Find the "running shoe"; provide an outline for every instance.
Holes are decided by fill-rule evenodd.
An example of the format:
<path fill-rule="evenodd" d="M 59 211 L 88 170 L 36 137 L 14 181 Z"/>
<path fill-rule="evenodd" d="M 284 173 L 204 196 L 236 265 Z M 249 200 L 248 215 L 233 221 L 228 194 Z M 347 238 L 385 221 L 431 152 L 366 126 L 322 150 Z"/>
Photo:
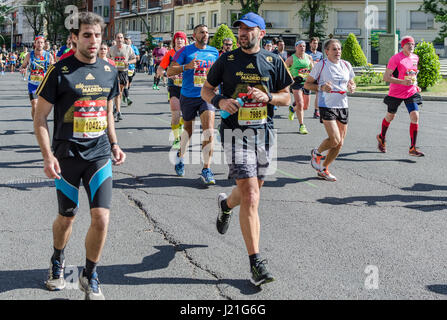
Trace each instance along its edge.
<path fill-rule="evenodd" d="M 176 158 L 175 170 L 178 176 L 183 177 L 184 175 L 184 159 L 179 157 L 179 153 L 177 153 Z"/>
<path fill-rule="evenodd" d="M 327 168 L 323 168 L 323 169 L 318 171 L 318 176 L 328 181 L 332 181 L 332 182 L 336 181 L 336 177 L 330 173 L 328 169 Z"/>
<path fill-rule="evenodd" d="M 265 260 L 260 260 L 256 262 L 256 263 L 251 269 L 252 276 L 250 280 L 250 282 L 256 286 L 258 286 L 271 282 L 275 280 L 271 274 L 267 271 L 266 265 L 268 262 L 264 259 Z"/>
<path fill-rule="evenodd" d="M 172 148 L 178 150 L 180 149 L 180 139 L 178 138 L 179 139 L 175 139 L 173 143 Z"/>
<path fill-rule="evenodd" d="M 413 147 L 409 149 L 409 155 L 417 157 L 421 157 L 425 156 L 425 154 L 417 149 L 415 148 L 417 147 Z"/>
<path fill-rule="evenodd" d="M 156 84 L 153 84 L 153 85 L 152 89 L 155 90 L 156 90 Z"/>
<path fill-rule="evenodd" d="M 289 106 L 289 113 L 288 117 L 290 121 L 293 121 L 294 120 L 295 112 L 293 108 L 293 106 Z"/>
<path fill-rule="evenodd" d="M 157 84 L 155 87 L 155 90 L 160 90 Z"/>
<path fill-rule="evenodd" d="M 308 134 L 308 132 L 306 126 L 303 124 L 302 123 L 299 127 L 299 133 L 302 134 Z"/>
<path fill-rule="evenodd" d="M 217 200 L 218 206 L 218 214 L 216 224 L 217 229 L 220 234 L 224 234 L 227 232 L 231 219 L 232 214 L 232 210 L 226 211 L 222 210 L 221 204 L 223 200 L 227 199 L 227 195 L 224 193 L 220 193 Z"/>
<path fill-rule="evenodd" d="M 383 140 L 380 134 L 378 134 L 376 138 L 377 138 L 378 144 L 378 148 L 380 152 L 385 153 L 386 153 L 386 144 L 384 138 Z"/>
<path fill-rule="evenodd" d="M 320 114 L 318 110 L 315 110 L 313 116 L 314 119 L 319 119 L 320 118 Z"/>
<path fill-rule="evenodd" d="M 215 184 L 215 180 L 214 175 L 210 169 L 208 168 L 206 168 L 202 170 L 201 177 L 202 182 L 206 185 L 210 185 L 210 184 L 214 185 Z"/>
<path fill-rule="evenodd" d="M 127 98 L 127 106 L 131 106 L 133 102 L 130 98 Z"/>
<path fill-rule="evenodd" d="M 123 120 L 123 116 L 122 116 L 121 112 L 117 112 L 117 119 L 119 120 Z"/>
<path fill-rule="evenodd" d="M 323 161 L 325 157 L 319 153 L 317 148 L 316 148 L 311 151 L 311 165 L 315 170 L 320 171 L 322 168 L 322 161 Z"/>
<path fill-rule="evenodd" d="M 83 271 L 79 279 L 79 289 L 85 293 L 85 300 L 105 300 L 105 298 L 100 288 L 100 283 L 98 277 L 98 275 L 95 271 L 92 275 L 92 277 L 90 280 L 84 275 L 84 271 Z"/>
<path fill-rule="evenodd" d="M 45 283 L 47 288 L 51 291 L 57 291 L 61 290 L 65 288 L 66 284 L 64 277 L 64 269 L 65 261 L 60 262 L 56 260 L 52 261 L 51 262 L 47 281 Z"/>

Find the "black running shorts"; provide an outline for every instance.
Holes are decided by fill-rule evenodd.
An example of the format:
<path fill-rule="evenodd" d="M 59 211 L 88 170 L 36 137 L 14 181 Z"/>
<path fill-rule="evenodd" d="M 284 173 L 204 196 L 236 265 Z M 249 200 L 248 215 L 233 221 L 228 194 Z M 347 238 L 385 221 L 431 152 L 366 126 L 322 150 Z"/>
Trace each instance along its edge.
<path fill-rule="evenodd" d="M 118 78 L 121 85 L 127 85 L 129 78 L 128 76 L 128 72 L 126 71 L 118 71 Z"/>
<path fill-rule="evenodd" d="M 75 216 L 79 207 L 79 190 L 81 179 L 87 193 L 89 201 L 90 209 L 95 208 L 103 208 L 110 209 L 112 194 L 112 164 L 111 159 L 103 159 L 96 161 L 88 161 L 78 158 L 65 158 L 58 161 L 61 169 L 61 179 L 55 179 L 58 200 L 59 214 L 66 217 L 71 217 Z"/>
<path fill-rule="evenodd" d="M 320 123 L 323 123 L 323 119 L 329 121 L 334 120 L 338 121 L 343 124 L 347 124 L 348 123 L 348 119 L 349 113 L 348 108 L 333 108 L 321 107 L 320 105 L 319 109 L 320 115 Z"/>
<path fill-rule="evenodd" d="M 404 102 L 406 106 L 409 113 L 413 111 L 419 111 L 418 105 L 422 105 L 422 98 L 420 94 L 419 93 L 415 93 L 414 95 L 406 99 L 397 98 L 393 97 L 387 95 L 384 99 L 384 103 L 388 106 L 387 111 L 392 114 L 394 114 L 397 112 L 398 108 L 402 102 Z"/>
<path fill-rule="evenodd" d="M 306 95 L 310 95 L 310 91 L 304 88 L 304 83 L 295 82 L 290 86 L 291 90 L 299 90 L 303 91 L 303 94 Z"/>
<path fill-rule="evenodd" d="M 169 100 L 173 97 L 180 99 L 180 97 L 181 87 L 175 86 L 169 86 L 168 89 L 168 100 Z"/>

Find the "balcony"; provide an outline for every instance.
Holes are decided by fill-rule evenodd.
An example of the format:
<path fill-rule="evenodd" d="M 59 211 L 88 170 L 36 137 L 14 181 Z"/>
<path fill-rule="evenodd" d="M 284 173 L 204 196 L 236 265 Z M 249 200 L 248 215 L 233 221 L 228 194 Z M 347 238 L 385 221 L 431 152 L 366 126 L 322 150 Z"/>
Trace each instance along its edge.
<path fill-rule="evenodd" d="M 183 4 L 183 0 L 175 0 L 174 3 L 175 6 L 182 6 Z"/>
<path fill-rule="evenodd" d="M 150 1 L 148 4 L 148 9 L 161 8 L 162 6 L 162 2 L 160 1 Z"/>

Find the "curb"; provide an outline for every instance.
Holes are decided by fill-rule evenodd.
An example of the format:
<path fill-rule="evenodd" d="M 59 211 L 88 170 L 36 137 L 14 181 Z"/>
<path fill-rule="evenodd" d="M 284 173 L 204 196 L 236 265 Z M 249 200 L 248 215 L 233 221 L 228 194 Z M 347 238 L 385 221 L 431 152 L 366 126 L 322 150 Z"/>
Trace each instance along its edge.
<path fill-rule="evenodd" d="M 348 93 L 348 96 L 352 97 L 356 97 L 375 98 L 383 98 L 388 94 L 380 93 L 379 93 L 359 92 L 357 92 L 353 94 Z M 447 101 L 447 97 L 435 96 L 426 96 L 422 95 L 423 102 L 424 101 Z"/>

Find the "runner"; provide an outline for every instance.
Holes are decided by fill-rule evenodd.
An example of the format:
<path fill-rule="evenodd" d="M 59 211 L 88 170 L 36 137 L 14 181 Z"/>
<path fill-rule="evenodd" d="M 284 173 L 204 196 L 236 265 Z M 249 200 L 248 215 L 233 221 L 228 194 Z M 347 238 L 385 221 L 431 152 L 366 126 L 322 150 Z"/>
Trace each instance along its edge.
<path fill-rule="evenodd" d="M 213 151 L 213 144 L 215 109 L 212 105 L 204 101 L 200 96 L 201 89 L 206 80 L 206 76 L 209 69 L 219 56 L 217 49 L 207 45 L 209 39 L 208 26 L 201 24 L 194 27 L 193 36 L 196 42 L 184 47 L 176 52 L 171 65 L 168 70 L 168 76 L 173 76 L 183 72 L 183 79 L 180 98 L 180 104 L 184 122 L 184 128 L 187 134 L 183 133 L 181 137 L 181 148 L 177 153 L 175 169 L 178 176 L 184 176 L 184 161 L 183 157 L 187 149 L 188 144 L 193 132 L 193 126 L 194 120 L 198 113 L 202 125 L 203 133 L 202 148 L 204 160 L 204 165 L 201 174 L 201 180 L 206 185 L 215 184 L 215 179 L 210 167 Z"/>
<path fill-rule="evenodd" d="M 71 35 L 72 34 L 68 35 L 66 42 L 66 45 L 62 46 L 59 51 L 56 55 L 56 62 L 57 62 L 61 59 L 62 55 L 68 52 L 72 48 L 72 44 Z"/>
<path fill-rule="evenodd" d="M 296 52 L 286 60 L 286 64 L 294 78 L 294 83 L 291 87 L 295 102 L 295 108 L 291 105 L 289 108 L 289 120 L 293 121 L 295 112 L 299 122 L 299 134 L 308 134 L 308 130 L 304 124 L 304 110 L 307 110 L 309 106 L 310 96 L 310 91 L 304 88 L 304 84 L 313 66 L 313 61 L 310 55 L 305 54 L 306 43 L 302 40 L 296 42 L 295 46 Z"/>
<path fill-rule="evenodd" d="M 318 63 L 319 61 L 323 59 L 323 53 L 319 51 L 318 50 L 319 41 L 320 41 L 318 37 L 311 37 L 310 40 L 309 47 L 310 45 L 310 50 L 306 52 L 307 54 L 311 56 L 314 62 L 314 64 Z M 315 119 L 319 119 L 320 115 L 318 109 L 318 94 L 315 94 L 314 109 L 314 113 L 313 118 Z"/>
<path fill-rule="evenodd" d="M 264 49 L 270 52 L 274 51 L 273 50 L 273 44 L 271 40 L 267 40 L 264 46 Z"/>
<path fill-rule="evenodd" d="M 105 25 L 101 17 L 90 12 L 82 12 L 72 18 L 78 22 L 78 29 L 70 30 L 73 41 L 77 43 L 77 51 L 74 56 L 66 58 L 50 68 L 38 91 L 39 99 L 34 123 L 35 133 L 44 158 L 44 172 L 50 178 L 55 180 L 59 211 L 53 225 L 53 241 L 54 251 L 51 259 L 48 279 L 45 284 L 49 290 L 62 290 L 65 286 L 64 271 L 65 263 L 64 250 L 68 242 L 79 206 L 78 199 L 79 189 L 81 178 L 87 193 L 90 205 L 91 223 L 85 240 L 86 256 L 86 263 L 79 280 L 79 288 L 85 292 L 85 300 L 103 300 L 104 296 L 101 289 L 96 270 L 106 238 L 109 219 L 112 193 L 112 168 L 111 151 L 113 155 L 113 164 L 118 165 L 125 161 L 125 155 L 118 145 L 114 126 L 112 100 L 118 93 L 117 71 L 106 62 L 97 58 L 97 52 L 101 43 L 102 32 Z M 54 126 L 53 143 L 51 149 L 47 118 L 54 106 Z"/>
<path fill-rule="evenodd" d="M 26 76 L 27 71 L 26 67 L 24 70 L 22 67 L 24 63 L 25 59 L 28 54 L 28 48 L 26 47 L 25 46 L 22 52 L 21 52 L 19 56 L 20 66 L 20 71 L 22 75 L 24 81 L 27 81 Z"/>
<path fill-rule="evenodd" d="M 124 89 L 128 86 L 128 69 L 129 65 L 136 62 L 136 58 L 132 48 L 124 43 L 124 37 L 122 33 L 117 33 L 115 37 L 117 44 L 111 47 L 109 51 L 108 57 L 114 59 L 115 63 L 118 70 L 118 75 L 120 84 L 119 88 L 121 93 L 115 99 L 116 112 L 115 115 L 115 121 L 123 120 L 123 117 L 120 111 L 122 98 Z"/>
<path fill-rule="evenodd" d="M 128 76 L 129 80 L 128 85 L 123 91 L 123 101 L 127 103 L 127 106 L 130 106 L 133 102 L 129 97 L 129 91 L 134 77 L 136 72 L 136 63 L 131 63 L 133 64 L 129 64 L 128 72 Z M 132 48 L 136 57 L 137 64 L 140 58 L 140 53 L 138 49 L 135 45 L 132 44 L 132 41 L 129 36 L 125 36 L 125 43 Z"/>
<path fill-rule="evenodd" d="M 279 39 L 277 43 L 277 49 L 273 50 L 273 53 L 277 54 L 285 61 L 287 60 L 288 56 L 287 52 L 285 49 L 285 44 L 283 39 Z"/>
<path fill-rule="evenodd" d="M 154 48 L 152 53 L 154 60 L 154 80 L 153 89 L 155 90 L 159 90 L 159 87 L 158 87 L 161 77 L 158 75 L 157 70 L 163 58 L 166 54 L 168 50 L 163 46 L 163 42 L 161 40 L 158 44 L 158 47 Z"/>
<path fill-rule="evenodd" d="M 422 103 L 422 98 L 420 94 L 421 90 L 417 84 L 418 65 L 419 57 L 414 53 L 415 43 L 414 39 L 410 36 L 405 36 L 401 41 L 402 51 L 395 55 L 390 59 L 383 77 L 383 80 L 390 83 L 389 94 L 385 97 L 384 102 L 388 107 L 386 115 L 382 122 L 382 128 L 381 133 L 377 136 L 378 148 L 382 153 L 386 153 L 386 141 L 385 143 L 386 134 L 391 122 L 394 118 L 400 104 L 404 102 L 409 113 L 410 119 L 410 144 L 409 155 L 417 157 L 421 157 L 425 154 L 416 148 L 416 142 L 419 126 L 419 107 Z"/>
<path fill-rule="evenodd" d="M 17 63 L 18 56 L 17 55 L 15 52 L 11 52 L 9 58 L 10 72 L 13 73 L 15 72 L 15 68 Z"/>
<path fill-rule="evenodd" d="M 45 76 L 50 65 L 54 63 L 51 56 L 48 52 L 43 50 L 45 41 L 43 36 L 39 36 L 35 38 L 34 45 L 35 49 L 28 54 L 25 59 L 20 71 L 23 74 L 29 66 L 28 90 L 31 103 L 31 111 L 32 119 L 34 119 L 37 103 L 38 96 L 36 92 L 39 86 L 43 80 Z"/>
<path fill-rule="evenodd" d="M 277 55 L 260 48 L 260 41 L 265 35 L 265 23 L 261 16 L 254 13 L 248 13 L 234 23 L 232 27 L 239 27 L 238 36 L 241 47 L 233 51 L 223 54 L 212 67 L 202 90 L 202 96 L 205 101 L 213 103 L 216 107 L 232 115 L 222 120 L 220 132 L 222 143 L 229 166 L 229 179 L 236 179 L 236 186 L 228 197 L 225 193 L 218 194 L 218 214 L 216 225 L 219 233 L 225 234 L 229 226 L 233 209 L 240 204 L 240 225 L 249 257 L 251 274 L 251 282 L 257 286 L 274 280 L 273 276 L 266 270 L 266 260 L 261 259 L 259 247 L 260 233 L 260 223 L 258 211 L 260 193 L 265 177 L 269 173 L 269 165 L 272 159 L 272 148 L 275 137 L 273 126 L 273 105 L 289 105 L 290 101 L 289 86 L 293 81 L 282 59 Z M 237 97 L 251 98 L 250 108 L 240 106 Z M 215 88 L 223 82 L 223 95 L 215 95 Z"/>
<path fill-rule="evenodd" d="M 6 62 L 6 58 L 4 53 L 2 52 L 0 52 L 0 63 L 1 75 L 3 76 L 4 74 Z"/>
<path fill-rule="evenodd" d="M 107 57 L 107 56 L 109 49 L 109 48 L 105 42 L 103 42 L 100 47 L 98 53 L 98 57 L 106 61 L 114 67 L 116 67 L 115 61 L 111 59 Z"/>
<path fill-rule="evenodd" d="M 329 137 L 323 141 L 319 147 L 311 150 L 311 164 L 313 168 L 317 170 L 318 176 L 329 181 L 336 181 L 336 177 L 331 174 L 328 169 L 329 165 L 335 160 L 341 149 L 347 132 L 348 120 L 348 107 L 347 90 L 352 93 L 355 91 L 354 72 L 350 63 L 341 59 L 341 54 L 342 50 L 340 41 L 336 39 L 331 39 L 325 42 L 324 48 L 327 58 L 321 61 L 313 68 L 304 85 L 307 90 L 318 91 L 319 98 L 320 122 L 323 123 Z M 326 157 L 321 154 L 328 150 Z"/>
<path fill-rule="evenodd" d="M 172 145 L 173 149 L 180 149 L 180 139 L 182 131 L 183 120 L 181 116 L 180 103 L 180 94 L 182 86 L 182 73 L 168 78 L 168 99 L 170 103 L 171 113 L 171 126 L 174 137 L 174 141 Z M 166 71 L 170 65 L 176 52 L 178 51 L 186 45 L 187 45 L 187 35 L 183 32 L 178 32 L 174 34 L 173 41 L 172 40 L 174 49 L 171 50 L 166 54 L 161 62 L 157 71 L 160 75 Z"/>

